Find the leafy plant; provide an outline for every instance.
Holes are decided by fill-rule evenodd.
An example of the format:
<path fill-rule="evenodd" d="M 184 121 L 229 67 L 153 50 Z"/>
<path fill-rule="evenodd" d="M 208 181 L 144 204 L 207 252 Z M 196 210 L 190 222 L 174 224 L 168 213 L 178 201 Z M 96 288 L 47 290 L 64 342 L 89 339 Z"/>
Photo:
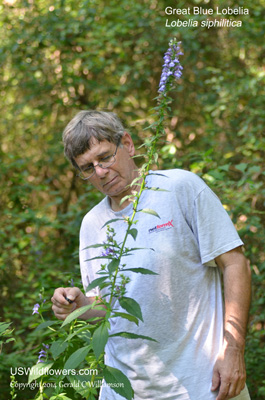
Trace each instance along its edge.
<path fill-rule="evenodd" d="M 10 328 L 11 323 L 0 322 L 0 354 L 2 351 L 3 344 L 8 343 L 15 340 L 13 337 L 9 337 L 12 335 L 13 330 L 11 329 Z"/>

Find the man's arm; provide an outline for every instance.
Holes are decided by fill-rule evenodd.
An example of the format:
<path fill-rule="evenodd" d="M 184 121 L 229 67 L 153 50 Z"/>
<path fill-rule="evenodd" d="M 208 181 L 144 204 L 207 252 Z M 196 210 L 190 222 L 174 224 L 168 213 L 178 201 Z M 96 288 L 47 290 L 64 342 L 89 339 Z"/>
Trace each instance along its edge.
<path fill-rule="evenodd" d="M 66 288 L 57 288 L 54 292 L 53 296 L 51 300 L 53 304 L 52 308 L 55 315 L 58 319 L 63 320 L 72 312 L 76 309 L 87 305 L 91 305 L 96 299 L 95 297 L 87 297 L 83 294 L 79 288 L 75 287 L 70 287 Z M 98 309 L 94 308 L 84 313 L 80 318 L 87 320 L 93 318 L 102 318 L 105 316 L 106 312 L 102 309 L 102 305 L 100 305 L 100 301 L 98 300 L 99 305 Z M 72 302 L 67 301 L 66 298 Z"/>
<path fill-rule="evenodd" d="M 215 259 L 216 263 L 223 273 L 225 310 L 224 325 L 224 338 L 223 347 L 218 357 L 214 367 L 212 383 L 212 391 L 219 390 L 216 400 L 224 400 L 232 398 L 238 395 L 243 389 L 245 385 L 246 377 L 244 358 L 245 339 L 246 333 L 251 295 L 251 272 L 248 260 L 244 256 L 240 247 L 239 247 L 221 255 Z"/>

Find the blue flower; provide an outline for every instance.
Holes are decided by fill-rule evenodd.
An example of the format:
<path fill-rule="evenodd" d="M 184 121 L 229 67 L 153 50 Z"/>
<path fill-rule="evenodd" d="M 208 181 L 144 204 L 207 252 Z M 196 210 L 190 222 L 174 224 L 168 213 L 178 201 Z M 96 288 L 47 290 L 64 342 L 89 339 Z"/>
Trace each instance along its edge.
<path fill-rule="evenodd" d="M 32 315 L 35 314 L 39 314 L 39 311 L 38 310 L 40 306 L 38 303 L 36 303 L 33 308 L 33 311 Z"/>
<path fill-rule="evenodd" d="M 174 79 L 178 79 L 181 77 L 183 68 L 180 64 L 178 57 L 183 54 L 180 50 L 179 46 L 181 42 L 177 42 L 175 38 L 174 40 L 170 40 L 169 47 L 164 56 L 164 61 L 158 92 L 160 93 L 164 93 L 167 87 L 167 83 L 170 83 L 169 88 L 173 86 Z"/>
<path fill-rule="evenodd" d="M 114 250 L 110 248 L 106 248 L 106 250 L 101 254 L 103 257 L 108 256 L 114 253 Z"/>
<path fill-rule="evenodd" d="M 46 349 L 47 350 L 49 349 L 49 345 L 44 345 L 46 344 L 42 343 L 43 346 L 46 350 L 42 349 L 40 350 L 38 358 L 38 362 L 36 363 L 41 363 L 45 362 L 45 360 L 47 357 L 47 353 Z M 43 358 L 45 359 L 42 359 Z"/>

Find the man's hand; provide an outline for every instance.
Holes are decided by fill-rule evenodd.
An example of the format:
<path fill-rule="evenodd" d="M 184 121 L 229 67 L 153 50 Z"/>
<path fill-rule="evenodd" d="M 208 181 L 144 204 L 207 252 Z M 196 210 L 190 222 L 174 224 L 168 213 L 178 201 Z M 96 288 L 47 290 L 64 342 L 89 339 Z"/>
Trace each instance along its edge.
<path fill-rule="evenodd" d="M 213 370 L 212 386 L 211 390 L 215 391 L 219 389 L 219 392 L 216 400 L 227 400 L 239 395 L 242 390 L 244 389 L 246 380 L 246 375 L 244 359 L 244 353 L 241 348 L 234 347 L 230 347 L 229 345 L 219 354 Z"/>
<path fill-rule="evenodd" d="M 57 288 L 54 292 L 53 296 L 51 300 L 53 304 L 52 308 L 55 315 L 58 319 L 63 320 L 72 312 L 76 309 L 88 304 L 86 301 L 86 296 L 82 293 L 80 289 L 76 287 L 70 287 L 66 288 Z M 67 300 L 68 298 L 72 303 Z"/>
<path fill-rule="evenodd" d="M 76 287 L 72 287 L 64 288 L 61 287 L 56 289 L 51 300 L 53 304 L 52 308 L 55 315 L 58 319 L 63 320 L 71 313 L 76 309 L 80 308 L 87 305 L 91 305 L 96 302 L 95 306 L 80 316 L 80 318 L 87 320 L 92 319 L 90 323 L 94 323 L 99 319 L 105 317 L 106 311 L 104 307 L 101 303 L 100 299 L 93 297 L 87 297 L 82 293 L 80 289 Z"/>

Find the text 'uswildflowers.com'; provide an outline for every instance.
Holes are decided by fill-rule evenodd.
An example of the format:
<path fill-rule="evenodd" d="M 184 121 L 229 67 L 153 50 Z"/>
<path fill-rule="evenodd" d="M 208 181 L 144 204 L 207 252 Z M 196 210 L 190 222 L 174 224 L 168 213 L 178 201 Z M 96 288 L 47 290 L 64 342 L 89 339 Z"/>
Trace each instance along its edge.
<path fill-rule="evenodd" d="M 18 367 L 14 368 L 10 368 L 10 374 L 13 375 L 18 375 L 20 376 L 32 374 L 45 375 L 63 376 L 76 375 L 87 376 L 94 375 L 98 375 L 98 370 L 96 369 L 82 369 L 78 370 L 72 369 L 54 369 L 45 367 L 41 368 L 38 368 L 34 369 L 34 367 L 30 368 L 31 367 L 24 368 L 26 367 Z"/>

